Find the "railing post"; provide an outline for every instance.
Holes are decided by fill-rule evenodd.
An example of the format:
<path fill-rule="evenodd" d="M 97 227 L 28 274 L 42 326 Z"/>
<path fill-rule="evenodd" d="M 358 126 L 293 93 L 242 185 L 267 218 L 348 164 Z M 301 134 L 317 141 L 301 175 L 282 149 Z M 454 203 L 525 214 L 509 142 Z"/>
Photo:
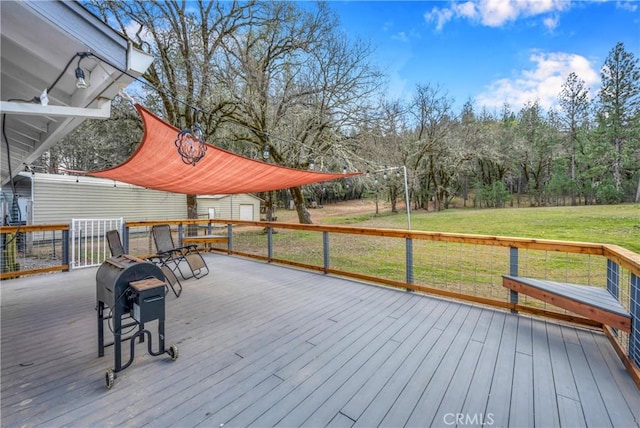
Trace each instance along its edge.
<path fill-rule="evenodd" d="M 227 223 L 227 234 L 228 242 L 227 240 L 228 253 L 232 253 L 231 252 L 233 249 L 233 225 L 229 223 L 228 225 Z"/>
<path fill-rule="evenodd" d="M 122 224 L 122 241 L 124 250 L 126 254 L 130 254 L 129 251 L 129 228 L 124 221 Z"/>
<path fill-rule="evenodd" d="M 273 257 L 273 228 L 269 226 L 268 228 L 267 226 L 268 247 L 268 261 L 271 262 Z"/>
<path fill-rule="evenodd" d="M 519 259 L 518 248 L 514 247 L 510 247 L 510 251 L 509 274 L 512 276 L 518 276 L 519 265 L 518 267 Z M 518 294 L 515 290 L 510 290 L 510 303 L 517 305 L 518 303 Z M 513 313 L 517 313 L 517 309 L 512 309 L 511 312 Z"/>
<path fill-rule="evenodd" d="M 406 255 L 406 283 L 413 284 L 414 280 L 413 263 L 413 247 L 412 242 L 413 242 L 411 238 L 406 238 L 406 247 L 405 251 Z"/>
<path fill-rule="evenodd" d="M 329 234 L 327 231 L 323 231 L 323 257 L 324 269 L 324 273 L 327 273 L 330 265 L 329 250 Z"/>
<path fill-rule="evenodd" d="M 181 223 L 179 223 L 178 228 L 178 245 L 180 246 L 184 245 L 182 244 L 183 234 L 183 224 Z"/>
<path fill-rule="evenodd" d="M 80 227 L 79 231 L 78 232 L 78 238 L 77 253 L 73 254 L 74 259 L 73 259 L 71 268 L 76 268 L 82 261 L 82 257 L 84 253 L 83 248 L 83 236 L 84 228 Z"/>
<path fill-rule="evenodd" d="M 70 234 L 68 229 L 62 231 L 62 264 L 65 265 L 69 266 L 69 262 L 70 258 L 69 250 L 70 246 L 69 245 Z M 69 271 L 69 267 L 66 267 L 68 268 L 63 271 Z"/>
<path fill-rule="evenodd" d="M 630 277 L 630 312 L 632 319 L 632 326 L 631 333 L 629 337 L 629 358 L 635 363 L 636 367 L 640 369 L 640 277 L 631 272 Z"/>

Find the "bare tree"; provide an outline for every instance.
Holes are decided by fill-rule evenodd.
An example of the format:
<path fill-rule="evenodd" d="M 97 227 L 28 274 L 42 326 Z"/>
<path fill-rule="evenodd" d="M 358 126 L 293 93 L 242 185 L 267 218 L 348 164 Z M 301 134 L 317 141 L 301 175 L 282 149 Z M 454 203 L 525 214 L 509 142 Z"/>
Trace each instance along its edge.
<path fill-rule="evenodd" d="M 247 143 L 258 153 L 268 153 L 270 162 L 297 168 L 308 167 L 310 160 L 327 169 L 341 170 L 355 149 L 344 132 L 354 126 L 367 107 L 369 98 L 377 87 L 380 75 L 367 62 L 369 51 L 367 44 L 351 43 L 338 31 L 338 19 L 325 3 L 319 3 L 315 9 L 305 8 L 289 2 L 260 3 L 253 11 L 254 23 L 242 32 L 234 35 L 226 46 L 224 80 L 235 108 L 230 117 L 234 127 L 229 128 L 234 140 Z M 291 192 L 301 223 L 311 223 L 301 188 L 292 188 Z"/>
<path fill-rule="evenodd" d="M 371 180 L 377 199 L 380 189 L 386 191 L 391 204 L 391 212 L 398 213 L 397 202 L 404 190 L 404 178 L 401 174 L 400 166 L 406 166 L 411 148 L 410 144 L 412 136 L 407 121 L 408 117 L 406 105 L 399 99 L 390 100 L 382 99 L 379 103 L 376 117 L 367 128 L 367 132 L 362 134 L 363 148 L 366 148 L 370 161 L 369 166 L 374 172 Z M 407 175 L 411 176 L 411 171 L 407 171 Z M 408 186 L 411 181 L 408 176 Z M 405 190 L 411 193 L 410 189 Z"/>
<path fill-rule="evenodd" d="M 518 133 L 520 160 L 520 166 L 527 181 L 528 194 L 533 198 L 533 203 L 540 206 L 547 203 L 545 188 L 551 177 L 551 169 L 556 147 L 556 139 L 537 101 L 532 103 L 528 102 L 519 113 Z"/>
<path fill-rule="evenodd" d="M 430 196 L 434 196 L 434 209 L 438 210 L 443 209 L 450 190 L 449 186 L 451 177 L 451 173 L 442 168 L 444 159 L 448 152 L 446 139 L 454 124 L 452 106 L 453 101 L 442 88 L 436 85 L 417 85 L 416 92 L 409 108 L 409 112 L 413 116 L 415 133 L 412 151 L 410 156 L 411 162 L 411 167 L 419 177 L 420 183 L 419 195 L 423 206 L 427 207 Z"/>
<path fill-rule="evenodd" d="M 171 0 L 162 2 L 151 2 L 144 0 L 108 1 L 91 0 L 87 5 L 99 14 L 106 23 L 116 22 L 121 32 L 138 48 L 152 54 L 156 58 L 143 77 L 156 88 L 149 93 L 147 105 L 161 111 L 164 118 L 178 128 L 191 128 L 196 121 L 201 122 L 206 138 L 212 137 L 219 124 L 236 108 L 225 95 L 215 76 L 219 58 L 228 39 L 251 21 L 251 12 L 254 2 L 186 1 Z M 196 195 L 187 195 L 188 218 L 197 218 Z"/>

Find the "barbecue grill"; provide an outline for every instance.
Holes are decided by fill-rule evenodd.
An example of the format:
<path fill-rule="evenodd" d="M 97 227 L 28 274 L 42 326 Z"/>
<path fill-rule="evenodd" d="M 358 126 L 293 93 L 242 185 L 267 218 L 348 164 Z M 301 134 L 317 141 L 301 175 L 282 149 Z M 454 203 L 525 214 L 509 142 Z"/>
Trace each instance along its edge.
<path fill-rule="evenodd" d="M 129 367 L 133 361 L 135 341 L 138 338 L 141 343 L 148 339 L 147 349 L 150 355 L 157 356 L 167 353 L 174 361 L 178 356 L 177 346 L 173 344 L 165 350 L 164 333 L 165 305 L 165 278 L 160 268 L 154 264 L 129 255 L 124 254 L 106 260 L 99 268 L 96 275 L 96 288 L 98 319 L 98 356 L 102 357 L 107 346 L 114 345 L 114 368 L 106 370 L 105 379 L 108 390 L 112 387 L 117 373 Z M 152 350 L 152 333 L 144 327 L 144 323 L 158 320 L 157 326 L 159 342 L 158 352 Z M 122 342 L 130 340 L 130 352 L 128 361 L 122 365 Z M 106 344 L 104 339 L 105 321 L 113 336 L 113 342 Z M 134 330 L 138 331 L 129 335 Z"/>

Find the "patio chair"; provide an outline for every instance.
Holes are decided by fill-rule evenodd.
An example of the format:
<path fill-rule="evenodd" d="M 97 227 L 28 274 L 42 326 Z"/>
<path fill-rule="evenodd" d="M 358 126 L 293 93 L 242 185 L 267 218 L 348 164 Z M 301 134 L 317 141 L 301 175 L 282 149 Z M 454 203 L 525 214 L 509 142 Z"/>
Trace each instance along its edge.
<path fill-rule="evenodd" d="M 159 265 L 165 277 L 165 296 L 168 292 L 169 286 L 177 298 L 181 294 L 182 286 L 178 279 L 170 268 L 163 265 L 158 261 L 157 263 L 153 257 L 148 259 L 151 262 L 155 262 Z M 106 232 L 106 236 L 112 257 L 118 257 L 124 255 L 125 251 L 121 241 L 119 231 L 117 230 L 111 230 Z"/>
<path fill-rule="evenodd" d="M 124 254 L 125 252 L 124 248 L 121 242 L 120 235 L 118 230 L 111 230 L 106 232 L 106 237 L 112 257 L 118 257 Z"/>
<path fill-rule="evenodd" d="M 171 267 L 164 263 L 164 258 L 156 256 L 152 256 L 147 258 L 147 260 L 159 266 L 165 277 L 165 295 L 167 294 L 170 288 L 176 297 L 180 296 L 183 288 L 182 285 L 177 277 Z"/>
<path fill-rule="evenodd" d="M 175 246 L 171 232 L 170 226 L 166 224 L 152 226 L 152 233 L 157 251 L 156 257 L 159 259 L 161 264 L 168 267 L 172 272 L 179 271 L 183 279 L 194 277 L 198 279 L 209 273 L 209 268 L 199 252 L 196 245 L 190 245 L 179 247 Z"/>

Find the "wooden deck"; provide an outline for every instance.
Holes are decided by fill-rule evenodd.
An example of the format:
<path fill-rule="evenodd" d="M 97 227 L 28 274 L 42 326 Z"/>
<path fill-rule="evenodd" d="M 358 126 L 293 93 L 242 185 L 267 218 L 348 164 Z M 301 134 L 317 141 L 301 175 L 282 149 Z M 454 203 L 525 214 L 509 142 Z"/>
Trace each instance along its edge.
<path fill-rule="evenodd" d="M 232 427 L 415 426 L 561 426 L 634 427 L 640 422 L 640 394 L 602 333 L 498 311 L 217 254 L 205 254 L 213 273 L 201 279 L 183 281 L 184 293 L 179 297 L 167 295 L 166 341 L 178 344 L 180 357 L 174 362 L 168 356 L 150 357 L 139 343 L 134 365 L 120 373 L 112 390 L 105 390 L 104 371 L 113 366 L 113 347 L 98 359 L 94 269 L 15 279 L 1 283 L 1 427 L 28 426 Z"/>

